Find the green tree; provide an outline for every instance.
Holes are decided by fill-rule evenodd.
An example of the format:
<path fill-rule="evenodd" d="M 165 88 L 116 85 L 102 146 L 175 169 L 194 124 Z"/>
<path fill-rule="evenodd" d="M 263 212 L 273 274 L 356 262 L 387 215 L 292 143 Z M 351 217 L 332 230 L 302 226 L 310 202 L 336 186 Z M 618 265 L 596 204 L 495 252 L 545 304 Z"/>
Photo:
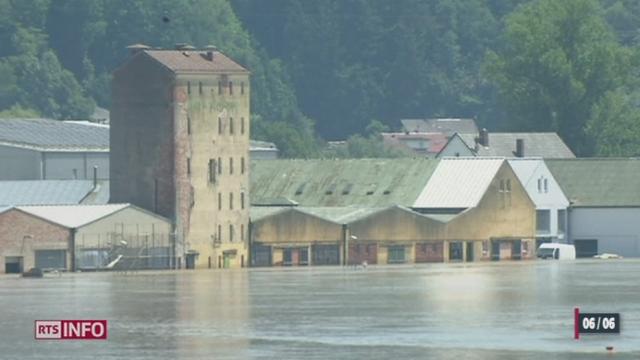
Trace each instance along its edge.
<path fill-rule="evenodd" d="M 486 69 L 489 77 L 497 86 L 508 115 L 512 119 L 511 128 L 523 131 L 557 131 L 578 155 L 589 155 L 593 153 L 593 144 L 585 130 L 587 121 L 607 116 L 594 113 L 596 107 L 609 92 L 617 90 L 627 82 L 633 66 L 633 52 L 618 43 L 602 16 L 602 10 L 595 0 L 542 0 L 522 6 L 508 17 L 504 39 L 505 47 L 496 53 L 490 53 L 486 59 Z M 609 107 L 600 107 L 601 111 Z"/>
<path fill-rule="evenodd" d="M 599 103 L 594 106 L 592 117 L 587 124 L 586 133 L 590 135 L 595 149 L 595 153 L 600 156 L 640 156 L 640 93 L 636 93 L 629 95 L 628 92 L 621 90 L 609 92 L 603 97 Z"/>

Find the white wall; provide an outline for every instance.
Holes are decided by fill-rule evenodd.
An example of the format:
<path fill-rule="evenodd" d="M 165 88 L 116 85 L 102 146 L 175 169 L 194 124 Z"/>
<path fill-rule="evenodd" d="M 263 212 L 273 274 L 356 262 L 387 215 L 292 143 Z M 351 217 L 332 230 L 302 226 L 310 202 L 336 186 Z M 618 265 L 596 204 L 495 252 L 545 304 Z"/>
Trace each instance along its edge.
<path fill-rule="evenodd" d="M 550 229 L 549 233 L 537 232 L 536 237 L 551 237 L 552 241 L 565 242 L 566 240 L 564 234 L 558 232 L 558 210 L 566 210 L 570 203 L 553 176 L 542 159 L 530 158 L 524 158 L 522 159 L 510 159 L 509 163 L 523 185 L 536 206 L 536 210 L 550 210 Z M 568 228 L 565 220 L 565 229 Z M 545 179 L 547 185 L 545 188 Z"/>
<path fill-rule="evenodd" d="M 570 233 L 571 243 L 578 239 L 598 239 L 598 253 L 615 253 L 627 257 L 640 257 L 640 208 L 574 208 L 569 211 L 570 226 Z"/>
<path fill-rule="evenodd" d="M 458 136 L 454 136 L 448 143 L 445 148 L 442 149 L 438 156 L 438 157 L 453 156 L 467 157 L 468 156 L 474 156 L 473 152 L 466 145 Z"/>

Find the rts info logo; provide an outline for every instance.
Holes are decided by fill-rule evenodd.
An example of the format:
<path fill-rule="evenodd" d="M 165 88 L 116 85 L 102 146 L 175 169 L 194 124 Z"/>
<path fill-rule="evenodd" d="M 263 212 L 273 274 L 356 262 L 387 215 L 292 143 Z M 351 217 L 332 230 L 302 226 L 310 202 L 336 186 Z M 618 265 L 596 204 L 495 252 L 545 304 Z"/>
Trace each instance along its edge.
<path fill-rule="evenodd" d="M 35 320 L 35 340 L 107 340 L 107 320 Z"/>

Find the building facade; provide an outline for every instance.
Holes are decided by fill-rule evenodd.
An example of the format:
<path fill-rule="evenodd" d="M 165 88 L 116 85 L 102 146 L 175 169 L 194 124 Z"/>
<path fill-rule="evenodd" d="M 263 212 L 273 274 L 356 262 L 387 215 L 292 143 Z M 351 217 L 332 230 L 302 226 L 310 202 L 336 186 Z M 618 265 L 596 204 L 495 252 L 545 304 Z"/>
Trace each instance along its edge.
<path fill-rule="evenodd" d="M 132 47 L 132 56 L 114 72 L 112 87 L 111 132 L 111 201 L 132 203 L 174 220 L 178 267 L 203 268 L 241 267 L 246 265 L 248 248 L 247 239 L 249 216 L 249 112 L 250 95 L 249 72 L 214 48 L 199 52 L 187 47 L 176 50 L 150 50 L 143 46 Z"/>

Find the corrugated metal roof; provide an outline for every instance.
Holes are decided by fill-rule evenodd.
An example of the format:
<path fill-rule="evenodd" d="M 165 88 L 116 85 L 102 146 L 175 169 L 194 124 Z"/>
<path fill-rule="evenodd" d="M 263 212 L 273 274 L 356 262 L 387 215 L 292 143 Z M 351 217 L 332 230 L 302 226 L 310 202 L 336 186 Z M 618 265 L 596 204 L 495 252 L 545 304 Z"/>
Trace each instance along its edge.
<path fill-rule="evenodd" d="M 22 206 L 16 207 L 20 210 L 33 215 L 68 228 L 77 228 L 102 218 L 130 206 L 129 204 L 111 204 L 107 205 L 56 205 L 34 206 Z"/>
<path fill-rule="evenodd" d="M 89 151 L 104 152 L 109 150 L 109 128 L 81 122 L 74 122 L 44 119 L 2 118 L 0 122 L 0 145 L 14 146 L 42 151 Z"/>
<path fill-rule="evenodd" d="M 400 205 L 411 206 L 417 198 L 437 165 L 437 160 L 402 158 L 396 159 L 330 159 L 296 160 L 286 159 L 253 161 L 251 171 L 252 203 L 264 203 L 262 199 L 288 198 L 303 206 L 326 207 L 358 206 L 365 207 L 384 207 L 392 205 Z"/>
<path fill-rule="evenodd" d="M 29 205 L 52 204 L 78 204 L 93 190 L 93 181 L 87 180 L 22 180 L 20 181 L 0 181 L 0 205 Z"/>
<path fill-rule="evenodd" d="M 493 133 L 489 132 L 489 146 L 487 147 L 476 144 L 476 139 L 479 134 L 459 134 L 468 147 L 475 150 L 478 156 L 493 156 L 514 157 L 516 149 L 516 139 L 524 139 L 524 146 L 525 156 L 530 157 L 557 158 L 575 158 L 574 154 L 559 136 L 555 133 Z"/>
<path fill-rule="evenodd" d="M 563 159 L 545 160 L 548 167 L 573 206 L 596 207 L 623 207 L 627 206 L 640 207 L 640 159 L 631 158 L 627 159 L 613 158 L 606 159 L 600 158 L 589 158 L 587 159 Z"/>
<path fill-rule="evenodd" d="M 144 50 L 143 52 L 159 62 L 174 72 L 247 72 L 246 69 L 219 51 L 214 52 L 213 60 L 208 60 L 206 56 L 208 51 L 188 50 Z"/>
<path fill-rule="evenodd" d="M 414 208 L 465 208 L 476 207 L 503 163 L 505 158 L 461 158 L 443 158 L 438 165 L 426 186 L 413 205 Z"/>

